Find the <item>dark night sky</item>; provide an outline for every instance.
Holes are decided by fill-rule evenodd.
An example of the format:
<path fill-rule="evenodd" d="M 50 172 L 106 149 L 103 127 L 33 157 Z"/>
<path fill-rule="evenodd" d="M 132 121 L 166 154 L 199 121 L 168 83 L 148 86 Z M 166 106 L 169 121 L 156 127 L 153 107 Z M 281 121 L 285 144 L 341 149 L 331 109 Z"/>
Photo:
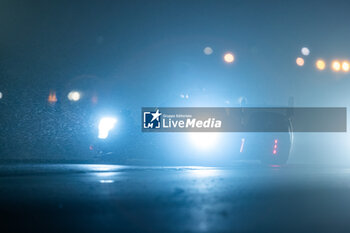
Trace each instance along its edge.
<path fill-rule="evenodd" d="M 337 57 L 346 58 L 350 56 L 350 48 L 348 44 L 350 33 L 349 3 L 345 2 L 300 1 L 287 3 L 280 1 L 107 1 L 65 1 L 61 2 L 41 1 L 2 1 L 0 9 L 1 44 L 1 82 L 8 86 L 14 85 L 19 88 L 34 85 L 47 88 L 58 88 L 78 76 L 85 75 L 95 76 L 103 82 L 113 82 L 114 87 L 132 87 L 136 94 L 141 89 L 152 92 L 156 83 L 164 90 L 164 94 L 205 88 L 209 91 L 222 92 L 230 98 L 235 98 L 241 95 L 250 96 L 250 99 L 265 97 L 268 103 L 276 96 L 269 97 L 267 93 L 272 92 L 277 95 L 287 92 L 291 95 L 310 97 L 307 92 L 311 87 L 321 89 L 333 85 L 338 93 L 347 81 L 340 83 L 330 73 L 320 74 L 315 71 L 313 63 L 316 58 L 321 57 L 327 60 Z M 294 64 L 302 46 L 308 46 L 312 54 L 306 58 L 306 65 L 301 69 Z M 237 61 L 230 68 L 224 65 L 221 56 L 226 51 L 234 51 Z M 204 46 L 211 46 L 214 50 L 214 54 L 206 57 L 202 52 Z M 238 95 L 228 96 L 233 91 Z M 261 93 L 261 86 L 266 92 Z"/>

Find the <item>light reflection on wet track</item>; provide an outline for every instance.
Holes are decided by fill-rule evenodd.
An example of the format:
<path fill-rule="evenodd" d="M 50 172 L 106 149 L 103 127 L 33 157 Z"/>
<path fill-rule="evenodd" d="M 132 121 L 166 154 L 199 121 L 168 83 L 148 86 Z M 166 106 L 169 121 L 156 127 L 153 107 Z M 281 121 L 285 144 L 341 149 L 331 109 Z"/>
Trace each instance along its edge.
<path fill-rule="evenodd" d="M 10 227 L 14 230 L 21 230 L 33 227 L 38 230 L 54 231 L 78 231 L 101 232 L 108 231 L 141 232 L 248 232 L 256 231 L 275 232 L 299 232 L 312 228 L 316 232 L 345 232 L 350 226 L 348 219 L 350 215 L 350 169 L 301 166 L 289 166 L 282 168 L 260 167 L 255 165 L 220 168 L 198 167 L 141 167 L 110 165 L 1 165 L 0 170 L 0 208 L 2 219 L 1 232 Z M 21 218 L 21 224 L 14 223 Z"/>

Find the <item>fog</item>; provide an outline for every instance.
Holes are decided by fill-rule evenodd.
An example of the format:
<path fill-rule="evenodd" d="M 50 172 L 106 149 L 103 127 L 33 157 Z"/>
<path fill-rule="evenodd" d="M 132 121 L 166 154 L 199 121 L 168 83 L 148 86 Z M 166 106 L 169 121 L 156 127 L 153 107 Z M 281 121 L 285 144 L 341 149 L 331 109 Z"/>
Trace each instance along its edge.
<path fill-rule="evenodd" d="M 350 59 L 350 48 L 348 42 L 350 38 L 348 2 L 335 2 L 331 4 L 325 2 L 235 1 L 152 1 L 84 2 L 79 1 L 50 3 L 45 1 L 38 2 L 0 1 L 0 26 L 2 30 L 0 40 L 0 150 L 2 162 L 71 162 L 164 165 L 196 165 L 225 164 L 236 150 L 233 140 L 241 140 L 240 133 L 220 133 L 220 138 L 210 150 L 198 150 L 187 133 L 141 133 L 141 107 L 239 107 L 243 97 L 249 107 L 287 107 L 289 98 L 293 98 L 293 107 L 348 107 L 350 98 L 348 90 L 350 73 L 344 70 L 335 71 L 332 62 L 337 60 L 342 63 Z M 349 133 L 295 133 L 289 164 L 321 164 L 350 165 Z M 98 139 L 98 120 L 102 117 L 113 115 L 118 119 L 109 139 L 102 141 Z M 81 97 L 75 102 L 67 98 L 70 91 L 79 91 Z M 324 70 L 317 69 L 316 63 L 319 58 L 327 64 Z M 229 64 L 224 55 L 229 52 L 233 54 L 234 60 Z M 304 55 L 301 48 L 308 48 L 310 54 Z M 303 65 L 295 63 L 297 58 L 303 58 Z"/>

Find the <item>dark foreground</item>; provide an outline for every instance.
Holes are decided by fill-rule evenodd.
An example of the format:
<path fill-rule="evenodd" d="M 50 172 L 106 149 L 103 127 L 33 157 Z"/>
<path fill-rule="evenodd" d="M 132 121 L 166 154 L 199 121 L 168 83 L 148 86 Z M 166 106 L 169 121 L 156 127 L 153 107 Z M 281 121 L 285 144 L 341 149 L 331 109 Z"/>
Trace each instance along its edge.
<path fill-rule="evenodd" d="M 0 170 L 0 232 L 32 231 L 53 232 L 200 232 L 350 232 L 350 170 L 337 168 L 313 168 L 294 166 L 282 168 L 275 167 L 264 168 L 256 166 L 239 166 L 228 168 L 182 167 L 150 168 L 103 165 L 1 165 Z"/>

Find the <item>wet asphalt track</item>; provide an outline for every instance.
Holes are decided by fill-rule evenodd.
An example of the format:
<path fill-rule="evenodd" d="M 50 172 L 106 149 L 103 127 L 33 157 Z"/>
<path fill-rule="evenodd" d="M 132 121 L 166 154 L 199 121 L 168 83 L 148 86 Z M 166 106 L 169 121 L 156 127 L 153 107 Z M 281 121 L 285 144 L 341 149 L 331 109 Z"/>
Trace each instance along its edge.
<path fill-rule="evenodd" d="M 1 165 L 0 170 L 0 232 L 15 232 L 19 231 L 32 232 L 200 232 L 350 232 L 350 169 L 300 166 L 288 166 L 284 168 L 262 167 L 253 165 L 224 168 L 192 167 L 135 167 L 104 165 Z"/>

